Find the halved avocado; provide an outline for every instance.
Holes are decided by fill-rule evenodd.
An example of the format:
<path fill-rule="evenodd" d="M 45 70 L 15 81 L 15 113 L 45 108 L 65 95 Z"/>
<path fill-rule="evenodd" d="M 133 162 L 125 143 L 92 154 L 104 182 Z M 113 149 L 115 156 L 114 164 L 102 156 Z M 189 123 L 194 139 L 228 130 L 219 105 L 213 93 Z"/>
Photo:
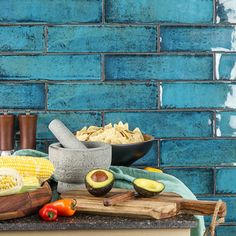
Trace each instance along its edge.
<path fill-rule="evenodd" d="M 133 185 L 135 189 L 138 194 L 144 197 L 150 197 L 154 196 L 158 194 L 164 190 L 165 186 L 163 183 L 148 179 L 142 178 L 138 178 L 133 181 Z"/>
<path fill-rule="evenodd" d="M 114 181 L 114 176 L 110 171 L 103 169 L 95 169 L 88 172 L 85 178 L 85 184 L 87 189 L 89 193 L 97 197 L 102 196 L 108 193 L 112 188 Z"/>

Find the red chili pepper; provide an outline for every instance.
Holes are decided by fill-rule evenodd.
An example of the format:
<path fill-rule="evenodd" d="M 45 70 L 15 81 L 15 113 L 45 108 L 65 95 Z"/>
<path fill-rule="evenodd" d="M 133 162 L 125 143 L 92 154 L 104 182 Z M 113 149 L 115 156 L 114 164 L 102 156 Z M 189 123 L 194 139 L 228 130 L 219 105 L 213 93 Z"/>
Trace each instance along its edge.
<path fill-rule="evenodd" d="M 47 204 L 43 206 L 39 211 L 39 213 L 40 217 L 46 221 L 55 221 L 57 219 L 58 213 L 56 208 L 50 204 Z"/>
<path fill-rule="evenodd" d="M 57 210 L 59 216 L 70 216 L 74 215 L 75 211 L 76 213 L 77 201 L 74 199 L 60 199 L 62 200 L 58 200 L 54 202 L 50 203 L 50 205 L 54 206 Z"/>

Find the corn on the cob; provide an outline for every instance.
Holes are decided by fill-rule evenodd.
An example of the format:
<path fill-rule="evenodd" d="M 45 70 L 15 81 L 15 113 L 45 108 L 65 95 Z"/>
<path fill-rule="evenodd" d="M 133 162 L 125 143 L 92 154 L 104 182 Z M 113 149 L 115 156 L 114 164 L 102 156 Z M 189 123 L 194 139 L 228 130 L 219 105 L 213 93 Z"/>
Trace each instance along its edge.
<path fill-rule="evenodd" d="M 54 172 L 54 168 L 52 163 L 48 160 L 43 158 L 32 157 L 28 156 L 2 156 L 4 157 L 0 157 L 0 167 L 11 168 L 16 169 L 23 177 L 26 176 L 34 176 L 38 178 L 44 180 L 42 181 L 49 179 L 53 173 Z"/>
<path fill-rule="evenodd" d="M 23 185 L 22 177 L 20 175 L 15 169 L 9 168 L 0 168 L 0 196 L 3 196 L 10 195 L 18 193 L 21 189 Z"/>
<path fill-rule="evenodd" d="M 39 188 L 40 188 L 41 184 L 38 178 L 34 176 L 24 176 L 23 178 L 22 176 L 23 185 L 19 193 L 21 193 L 33 191 Z"/>

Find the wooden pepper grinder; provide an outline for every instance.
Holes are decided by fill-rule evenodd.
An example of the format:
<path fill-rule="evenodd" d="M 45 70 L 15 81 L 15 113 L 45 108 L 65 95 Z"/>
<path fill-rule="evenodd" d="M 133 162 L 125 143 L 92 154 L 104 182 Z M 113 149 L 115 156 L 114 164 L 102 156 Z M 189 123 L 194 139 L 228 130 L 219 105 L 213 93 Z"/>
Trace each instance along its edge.
<path fill-rule="evenodd" d="M 0 150 L 1 156 L 7 156 L 11 155 L 14 151 L 14 120 L 15 116 L 11 114 L 7 114 L 7 112 L 4 112 L 4 114 L 1 114 L 0 117 Z"/>
<path fill-rule="evenodd" d="M 21 114 L 18 116 L 19 120 L 20 138 L 20 149 L 36 149 L 36 138 L 37 120 L 37 115 L 35 114 L 30 114 L 30 111 L 26 111 L 26 114 Z"/>

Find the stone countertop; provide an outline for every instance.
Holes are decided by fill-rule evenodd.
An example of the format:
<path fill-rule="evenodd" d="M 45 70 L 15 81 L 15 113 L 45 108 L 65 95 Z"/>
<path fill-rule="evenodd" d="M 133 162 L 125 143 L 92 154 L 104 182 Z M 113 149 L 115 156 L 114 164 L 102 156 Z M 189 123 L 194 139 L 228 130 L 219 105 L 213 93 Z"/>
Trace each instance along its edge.
<path fill-rule="evenodd" d="M 192 228 L 196 227 L 197 223 L 193 216 L 185 215 L 180 215 L 172 218 L 159 220 L 149 219 L 138 219 L 118 217 L 102 216 L 83 214 L 78 213 L 72 217 L 59 217 L 57 221 L 53 222 L 46 222 L 40 219 L 38 215 L 34 215 L 22 218 L 8 220 L 0 222 L 0 231 L 39 231 L 68 230 L 97 230 L 128 229 L 169 229 L 173 228 L 175 229 L 188 228 Z"/>

